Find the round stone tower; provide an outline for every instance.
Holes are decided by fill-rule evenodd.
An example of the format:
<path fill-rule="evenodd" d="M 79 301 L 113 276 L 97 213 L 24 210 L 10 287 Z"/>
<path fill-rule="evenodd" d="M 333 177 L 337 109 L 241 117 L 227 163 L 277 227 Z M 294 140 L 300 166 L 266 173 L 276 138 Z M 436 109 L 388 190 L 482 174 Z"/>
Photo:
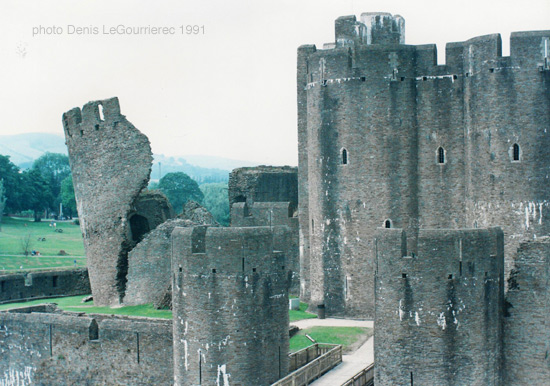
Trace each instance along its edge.
<path fill-rule="evenodd" d="M 301 154 L 300 167 L 307 166 L 307 177 L 300 175 L 301 179 L 307 178 L 308 198 L 300 197 L 301 215 L 307 210 L 308 221 L 301 220 L 302 238 L 308 238 L 309 249 L 302 250 L 310 255 L 302 269 L 308 288 L 303 295 L 314 305 L 325 304 L 328 315 L 374 316 L 373 271 L 373 231 L 381 226 L 406 228 L 412 236 L 416 229 L 417 207 L 415 195 L 417 146 L 414 108 L 415 98 L 415 83 L 410 80 L 402 82 L 400 77 L 414 78 L 415 49 L 410 46 L 400 45 L 404 38 L 404 22 L 401 17 L 384 14 L 363 14 L 360 22 L 353 16 L 336 19 L 336 43 L 318 51 L 314 46 L 303 46 L 298 51 L 299 109 L 299 132 L 301 147 L 306 147 L 307 159 Z M 303 188 L 304 182 L 300 181 L 299 186 Z"/>
<path fill-rule="evenodd" d="M 288 291 L 291 275 L 283 252 L 273 251 L 273 231 L 271 227 L 221 228 L 194 227 L 190 228 L 176 228 L 172 235 L 172 275 L 174 326 L 174 373 L 175 385 L 270 385 L 288 373 L 289 334 L 288 329 Z"/>

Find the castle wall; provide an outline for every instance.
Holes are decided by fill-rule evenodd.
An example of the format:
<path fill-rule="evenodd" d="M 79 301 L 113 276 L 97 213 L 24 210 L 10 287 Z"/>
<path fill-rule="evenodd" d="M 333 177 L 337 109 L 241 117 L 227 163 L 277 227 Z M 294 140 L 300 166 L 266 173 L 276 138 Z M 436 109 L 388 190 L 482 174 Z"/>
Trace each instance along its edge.
<path fill-rule="evenodd" d="M 250 206 L 244 202 L 239 203 L 234 203 L 231 208 L 231 226 L 240 227 L 268 226 L 274 228 L 273 246 L 275 250 L 282 251 L 287 258 L 288 266 L 292 273 L 292 279 L 290 289 L 291 294 L 300 295 L 300 272 L 298 218 L 292 204 L 288 202 L 256 202 Z"/>
<path fill-rule="evenodd" d="M 550 233 L 550 224 L 546 218 L 546 213 L 550 208 L 550 132 L 550 71 L 540 71 L 539 67 L 544 62 L 543 40 L 550 38 L 550 31 L 514 33 L 511 38 L 511 57 L 500 57 L 500 36 L 494 35 L 472 39 L 464 43 L 464 69 L 469 75 L 465 79 L 465 125 L 467 132 L 467 175 L 466 220 L 468 225 L 488 226 L 489 224 L 502 226 L 505 236 L 507 275 L 512 268 L 515 254 L 520 242 Z M 513 160 L 513 144 L 519 144 L 519 161 Z"/>
<path fill-rule="evenodd" d="M 149 303 L 158 304 L 169 289 L 171 284 L 171 234 L 175 227 L 182 226 L 193 226 L 192 222 L 188 220 L 178 219 L 174 219 L 165 222 L 149 233 L 145 237 L 135 248 L 130 251 L 128 258 L 128 282 L 124 300 L 124 305 L 136 305 Z"/>
<path fill-rule="evenodd" d="M 19 273 L 14 274 L 0 275 L 0 302 L 11 302 L 29 299 L 37 299 L 58 296 L 72 296 L 89 294 L 91 292 L 87 269 L 75 269 L 69 270 Z"/>
<path fill-rule="evenodd" d="M 470 230 L 419 230 L 416 254 L 409 252 L 405 233 L 399 229 L 379 229 L 376 235 L 376 284 L 375 377 L 377 385 L 502 385 L 502 320 L 504 300 L 503 251 L 503 234 L 499 228 Z"/>
<path fill-rule="evenodd" d="M 550 261 L 550 241 L 547 236 L 533 241 L 521 243 L 514 264 L 515 268 L 512 272 L 506 296 L 507 306 L 504 334 L 504 363 L 506 371 L 505 385 L 541 385 L 546 383 L 550 377 L 550 361 L 548 357 L 549 348 L 550 324 L 549 315 L 550 295 L 548 284 Z"/>
<path fill-rule="evenodd" d="M 230 174 L 228 185 L 228 193 L 230 206 L 237 202 L 247 202 L 250 206 L 255 202 L 291 202 L 296 208 L 298 200 L 297 171 L 296 167 L 283 166 L 285 167 L 263 166 L 256 167 L 247 167 L 234 169 Z"/>
<path fill-rule="evenodd" d="M 415 234 L 417 214 L 416 192 L 417 176 L 416 158 L 418 143 L 415 135 L 416 121 L 414 106 L 416 94 L 414 81 L 391 81 L 397 68 L 400 76 L 414 76 L 414 48 L 395 45 L 366 45 L 353 48 L 337 48 L 312 52 L 307 57 L 309 73 L 308 83 L 301 85 L 307 90 L 300 104 L 307 105 L 308 177 L 310 248 L 310 295 L 312 304 L 325 304 L 328 314 L 374 317 L 374 302 L 373 281 L 374 261 L 372 253 L 373 231 L 387 220 L 394 226 L 405 227 Z"/>
<path fill-rule="evenodd" d="M 127 254 L 137 241 L 132 240 L 129 215 L 133 205 L 141 190 L 147 186 L 152 164 L 152 154 L 148 138 L 141 133 L 121 114 L 118 99 L 111 99 L 86 103 L 82 110 L 75 108 L 63 114 L 63 123 L 73 179 L 76 200 L 87 259 L 92 290 L 96 305 L 116 305 L 120 303 L 126 290 Z"/>
<path fill-rule="evenodd" d="M 360 22 L 353 16 L 340 17 L 335 23 L 336 42 L 319 51 L 315 46 L 302 46 L 298 52 L 298 97 L 299 181 L 300 194 L 299 215 L 303 267 L 302 291 L 313 305 L 325 303 L 328 315 L 372 317 L 374 308 L 373 279 L 374 270 L 373 241 L 375 227 L 383 226 L 405 228 L 410 250 L 415 250 L 417 230 L 423 228 L 450 228 L 502 226 L 505 237 L 507 275 L 513 267 L 513 256 L 520 241 L 550 233 L 545 217 L 549 204 L 549 155 L 550 103 L 548 57 L 550 31 L 513 33 L 511 40 L 511 57 L 502 57 L 500 35 L 481 36 L 467 41 L 446 44 L 446 65 L 437 65 L 436 45 L 409 46 L 404 44 L 404 25 L 400 17 L 387 14 L 363 14 Z M 514 143 L 519 145 L 519 159 L 514 161 Z"/>
<path fill-rule="evenodd" d="M 172 278 L 174 322 L 174 380 L 176 385 L 217 384 L 221 385 L 240 384 L 269 385 L 288 373 L 288 288 L 290 275 L 284 254 L 273 250 L 273 233 L 269 227 L 222 228 L 195 227 L 191 228 L 176 228 L 173 233 Z"/>
<path fill-rule="evenodd" d="M 5 385 L 92 385 L 116 383 L 122 385 L 170 385 L 172 378 L 172 322 L 167 320 L 138 319 L 109 317 L 104 315 L 90 316 L 79 316 L 67 313 L 49 313 L 53 310 L 32 308 L 15 312 L 0 312 L 0 384 Z"/>

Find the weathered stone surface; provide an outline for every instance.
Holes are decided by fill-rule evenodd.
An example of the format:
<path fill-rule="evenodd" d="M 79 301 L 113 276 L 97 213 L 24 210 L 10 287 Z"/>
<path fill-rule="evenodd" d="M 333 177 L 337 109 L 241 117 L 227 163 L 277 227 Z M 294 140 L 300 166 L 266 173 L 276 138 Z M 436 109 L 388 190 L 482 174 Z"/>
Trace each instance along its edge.
<path fill-rule="evenodd" d="M 231 206 L 236 202 L 247 202 L 250 206 L 255 202 L 291 202 L 296 208 L 298 202 L 297 171 L 297 167 L 282 166 L 284 167 L 270 166 L 259 166 L 257 167 L 246 167 L 234 169 L 229 176 L 228 191 L 229 201 Z"/>
<path fill-rule="evenodd" d="M 300 273 L 298 220 L 296 207 L 289 202 L 256 202 L 249 206 L 246 202 L 235 202 L 231 208 L 231 227 L 249 227 L 258 226 L 283 227 L 287 230 L 274 230 L 274 248 L 284 252 L 287 257 L 288 267 L 292 272 L 292 280 L 290 288 L 290 293 L 294 295 L 299 295 L 300 291 Z"/>
<path fill-rule="evenodd" d="M 160 301 L 169 287 L 171 282 L 170 278 L 171 264 L 171 236 L 172 232 L 175 227 L 186 227 L 198 225 L 189 220 L 179 219 L 172 219 L 162 224 L 146 235 L 142 241 L 133 249 L 129 252 L 128 259 L 128 273 L 127 277 L 128 281 L 126 294 L 124 300 L 124 305 L 136 305 L 150 303 L 156 303 Z"/>
<path fill-rule="evenodd" d="M 489 35 L 446 45 L 446 65 L 437 65 L 435 45 L 403 45 L 404 23 L 400 16 L 365 14 L 359 21 L 353 16 L 337 19 L 335 43 L 322 50 L 308 44 L 298 49 L 299 218 L 302 255 L 302 296 L 314 305 L 325 304 L 327 315 L 374 316 L 374 233 L 376 228 L 386 225 L 406 229 L 409 244 L 413 249 L 419 228 L 458 228 L 501 226 L 505 234 L 506 272 L 510 272 L 519 241 L 550 234 L 550 223 L 545 216 L 550 204 L 550 102 L 549 94 L 550 71 L 540 69 L 545 60 L 542 48 L 550 31 L 512 33 L 510 57 L 502 57 L 500 35 Z M 514 159 L 514 144 L 518 145 L 518 160 Z"/>
<path fill-rule="evenodd" d="M 217 226 L 219 225 L 215 219 L 209 211 L 198 203 L 192 200 L 188 200 L 184 206 L 182 213 L 178 215 L 178 218 L 183 219 L 189 220 L 196 225 L 212 225 Z"/>
<path fill-rule="evenodd" d="M 550 378 L 550 367 L 549 346 L 550 326 L 548 322 L 550 311 L 550 289 L 548 285 L 550 277 L 550 237 L 543 237 L 532 241 L 521 243 L 514 264 L 515 268 L 510 276 L 508 290 L 506 295 L 507 307 L 504 328 L 504 353 L 506 374 L 505 385 L 516 385 L 521 386 L 546 384 Z"/>
<path fill-rule="evenodd" d="M 174 323 L 174 375 L 175 385 L 221 384 L 262 386 L 271 384 L 287 373 L 289 340 L 288 317 L 288 288 L 290 280 L 290 272 L 287 268 L 285 255 L 281 252 L 274 252 L 272 230 L 268 227 L 223 228 L 195 227 L 191 228 L 176 228 L 173 233 L 172 276 Z"/>
<path fill-rule="evenodd" d="M 170 271 L 171 267 L 171 233 L 175 227 L 187 227 L 201 225 L 219 226 L 209 211 L 194 201 L 188 201 L 184 207 L 183 213 L 176 219 L 166 221 L 144 236 L 142 240 L 128 253 L 128 265 L 127 288 L 124 300 L 124 305 L 134 305 L 152 303 L 159 309 L 171 305 Z"/>
<path fill-rule="evenodd" d="M 104 315 L 84 316 L 56 311 L 52 307 L 38 306 L 16 312 L 0 312 L 0 384 L 13 385 L 152 385 L 171 385 L 173 371 L 172 324 L 170 320 L 118 317 Z"/>
<path fill-rule="evenodd" d="M 409 248 L 405 233 L 400 229 L 379 229 L 375 237 L 377 270 L 376 274 L 375 365 L 376 385 L 458 385 L 502 386 L 502 329 L 504 306 L 504 279 L 503 232 L 498 228 L 487 229 L 453 230 L 420 230 L 415 254 Z"/>
<path fill-rule="evenodd" d="M 84 268 L 69 270 L 54 270 L 48 271 L 20 273 L 0 275 L 0 303 L 19 301 L 27 299 L 37 299 L 58 296 L 73 296 L 89 294 L 91 291 L 88 275 L 88 270 Z"/>
<path fill-rule="evenodd" d="M 71 167 L 80 222 L 87 256 L 90 279 L 95 305 L 118 305 L 122 299 L 126 289 L 127 255 L 138 239 L 143 235 L 146 221 L 142 218 L 134 216 L 134 220 L 130 221 L 129 215 L 135 210 L 133 206 L 139 194 L 147 185 L 152 164 L 152 154 L 148 138 L 140 132 L 121 114 L 118 99 L 114 98 L 105 100 L 86 103 L 82 110 L 75 108 L 63 114 L 63 123 Z"/>

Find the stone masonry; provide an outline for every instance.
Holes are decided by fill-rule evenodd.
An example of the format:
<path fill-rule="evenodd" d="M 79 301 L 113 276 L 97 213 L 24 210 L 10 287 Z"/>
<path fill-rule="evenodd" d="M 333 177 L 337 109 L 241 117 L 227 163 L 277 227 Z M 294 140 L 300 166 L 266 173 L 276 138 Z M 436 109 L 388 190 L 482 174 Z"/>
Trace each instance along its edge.
<path fill-rule="evenodd" d="M 458 385 L 502 386 L 502 366 L 504 298 L 504 279 L 503 232 L 498 228 L 484 229 L 452 230 L 419 230 L 416 248 L 410 249 L 405 232 L 400 229 L 379 229 L 375 236 L 376 264 L 375 372 L 376 386 L 403 386 L 418 385 L 443 386 Z M 527 364 L 518 356 L 516 364 L 522 368 Z"/>
<path fill-rule="evenodd" d="M 233 227 L 227 228 L 196 227 L 192 228 L 176 228 L 173 233 L 172 277 L 174 324 L 174 378 L 176 386 L 207 385 L 242 385 L 267 386 L 287 374 L 289 342 L 288 325 L 288 287 L 290 283 L 290 274 L 284 254 L 273 250 L 273 230 L 269 227 Z"/>
<path fill-rule="evenodd" d="M 446 65 L 438 65 L 435 45 L 404 45 L 405 27 L 403 18 L 385 13 L 365 13 L 358 21 L 355 16 L 342 16 L 335 21 L 335 41 L 319 49 L 311 44 L 298 48 L 297 77 L 299 157 L 299 214 L 302 261 L 303 299 L 313 304 L 325 304 L 328 315 L 374 317 L 374 232 L 377 227 L 403 228 L 413 249 L 420 228 L 458 228 L 501 226 L 504 232 L 506 276 L 513 267 L 514 255 L 520 241 L 550 234 L 550 222 L 545 215 L 550 208 L 550 106 L 549 31 L 517 32 L 511 35 L 509 57 L 502 57 L 500 34 L 488 35 L 446 45 Z"/>
<path fill-rule="evenodd" d="M 231 227 L 265 226 L 281 228 L 281 231 L 275 230 L 273 243 L 276 250 L 283 251 L 287 257 L 289 269 L 292 271 L 292 280 L 290 288 L 290 293 L 294 295 L 299 295 L 300 291 L 300 272 L 298 219 L 297 214 L 295 211 L 295 206 L 288 202 L 256 202 L 250 205 L 245 202 L 236 202 L 231 207 Z"/>
<path fill-rule="evenodd" d="M 550 377 L 550 289 L 549 285 L 550 277 L 550 238 L 544 237 L 532 241 L 521 243 L 515 262 L 515 267 L 510 277 L 506 301 L 504 353 L 506 375 L 504 384 L 522 386 L 547 384 Z"/>
<path fill-rule="evenodd" d="M 148 138 L 140 132 L 121 114 L 118 99 L 113 98 L 108 100 L 89 102 L 81 109 L 75 108 L 63 114 L 63 123 L 73 178 L 77 206 L 88 264 L 91 287 L 96 305 L 117 305 L 122 301 L 126 289 L 127 253 L 137 243 L 132 236 L 132 229 L 129 217 L 139 193 L 147 186 L 152 164 L 152 154 Z M 134 221 L 140 235 L 143 235 L 144 220 Z"/>

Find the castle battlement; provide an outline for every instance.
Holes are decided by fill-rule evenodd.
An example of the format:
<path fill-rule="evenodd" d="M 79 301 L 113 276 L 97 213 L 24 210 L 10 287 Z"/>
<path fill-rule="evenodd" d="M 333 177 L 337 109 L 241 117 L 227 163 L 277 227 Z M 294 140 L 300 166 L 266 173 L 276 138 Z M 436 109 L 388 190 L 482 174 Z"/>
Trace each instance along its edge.
<path fill-rule="evenodd" d="M 82 136 L 88 130 L 92 129 L 99 130 L 106 125 L 111 125 L 125 118 L 121 114 L 118 97 L 114 97 L 108 99 L 88 102 L 83 106 L 82 111 L 79 107 L 74 108 L 63 114 L 63 126 L 67 137 L 71 137 L 75 134 Z"/>
<path fill-rule="evenodd" d="M 188 275 L 201 275 L 212 276 L 219 275 L 223 277 L 236 275 L 243 276 L 254 274 L 268 275 L 270 274 L 288 276 L 288 267 L 285 254 L 280 251 L 275 251 L 273 245 L 274 230 L 270 226 L 252 227 L 218 227 L 199 226 L 187 228 L 175 228 L 172 234 L 172 250 L 178 252 L 173 262 L 173 268 L 176 274 L 184 272 Z"/>
<path fill-rule="evenodd" d="M 335 22 L 335 42 L 324 45 L 322 50 L 318 50 L 315 45 L 304 45 L 299 48 L 299 55 L 306 56 L 307 89 L 317 86 L 326 86 L 332 84 L 342 84 L 349 81 L 363 81 L 373 79 L 392 81 L 422 81 L 447 78 L 453 80 L 474 77 L 478 75 L 494 74 L 528 70 L 545 71 L 550 69 L 550 31 L 513 32 L 510 39 L 511 57 L 502 57 L 502 40 L 500 34 L 493 34 L 475 37 L 465 41 L 447 43 L 445 51 L 446 65 L 437 65 L 437 50 L 434 44 L 412 46 L 404 44 L 404 18 L 386 13 L 367 13 L 362 15 L 359 22 L 354 15 L 340 17 Z"/>

